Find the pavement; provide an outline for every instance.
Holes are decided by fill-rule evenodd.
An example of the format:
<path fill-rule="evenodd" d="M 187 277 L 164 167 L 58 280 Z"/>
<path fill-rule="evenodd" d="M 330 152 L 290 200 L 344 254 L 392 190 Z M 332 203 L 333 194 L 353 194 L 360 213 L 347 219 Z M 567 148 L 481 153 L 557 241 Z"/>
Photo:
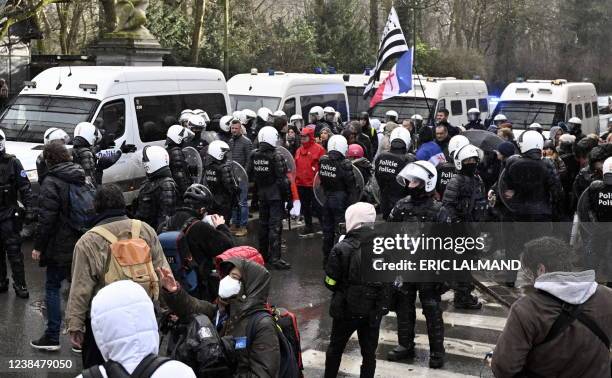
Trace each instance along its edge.
<path fill-rule="evenodd" d="M 379 345 L 377 352 L 377 377 L 442 377 L 493 376 L 483 363 L 484 355 L 493 349 L 496 341 L 502 330 L 508 314 L 507 303 L 502 303 L 483 285 L 474 292 L 484 304 L 482 309 L 473 311 L 455 310 L 452 304 L 452 291 L 443 296 L 444 317 L 446 326 L 445 344 L 447 355 L 445 368 L 438 370 L 428 369 L 428 343 L 424 315 L 417 308 L 417 354 L 414 360 L 399 362 L 386 362 L 385 354 L 394 347 L 397 340 L 396 314 L 391 313 L 382 320 Z M 331 319 L 328 314 L 330 292 L 323 286 L 323 279 L 321 247 L 322 237 L 319 233 L 311 238 L 300 238 L 294 229 L 282 231 L 286 246 L 285 258 L 293 265 L 293 269 L 286 271 L 273 271 L 270 296 L 270 301 L 278 306 L 287 308 L 297 314 L 302 341 L 302 350 L 306 377 L 319 377 L 323 375 L 325 359 L 325 351 L 329 341 L 331 326 Z M 31 297 L 28 301 L 16 298 L 12 290 L 5 294 L 0 294 L 0 347 L 0 377 L 75 377 L 81 370 L 81 356 L 71 353 L 68 335 L 61 336 L 61 352 L 39 352 L 29 347 L 29 341 L 41 336 L 44 330 L 44 270 L 36 266 L 30 257 L 31 243 L 23 246 L 26 262 L 26 268 Z M 45 369 L 30 369 L 17 372 L 9 367 L 9 360 L 20 360 L 25 359 L 64 360 L 71 363 L 73 368 L 49 371 Z M 358 341 L 355 334 L 351 338 L 344 353 L 339 377 L 355 377 L 359 375 L 360 357 Z M 249 235 L 238 242 L 255 246 L 257 221 L 253 220 L 249 225 Z M 64 306 L 68 287 L 63 289 Z"/>

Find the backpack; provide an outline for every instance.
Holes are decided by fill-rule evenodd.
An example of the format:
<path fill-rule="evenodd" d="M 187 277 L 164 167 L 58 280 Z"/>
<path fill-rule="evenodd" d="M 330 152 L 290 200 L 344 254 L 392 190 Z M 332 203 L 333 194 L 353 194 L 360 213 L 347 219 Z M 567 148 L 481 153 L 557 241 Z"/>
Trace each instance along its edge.
<path fill-rule="evenodd" d="M 181 231 L 170 231 L 162 232 L 159 236 L 159 240 L 166 258 L 171 268 L 173 275 L 185 289 L 188 293 L 194 293 L 198 288 L 198 277 L 196 269 L 192 269 L 191 264 L 191 256 L 186 242 L 185 237 L 191 226 L 197 222 L 196 218 L 191 218 L 185 222 Z"/>
<path fill-rule="evenodd" d="M 106 285 L 121 280 L 131 280 L 142 286 L 150 297 L 157 301 L 159 294 L 159 280 L 153 265 L 151 251 L 147 242 L 139 237 L 142 224 L 141 220 L 131 220 L 131 238 L 120 240 L 112 233 L 101 225 L 90 229 L 94 232 L 106 239 L 110 244 L 105 264 L 104 283 Z"/>
<path fill-rule="evenodd" d="M 208 317 L 202 314 L 199 314 L 194 316 L 187 328 L 187 332 L 180 337 L 175 346 L 174 350 L 170 354 L 172 358 L 184 363 L 193 369 L 197 377 L 232 377 L 233 370 L 226 355 L 222 340 L 218 334 L 216 328 L 212 323 Z"/>
<path fill-rule="evenodd" d="M 160 366 L 172 360 L 166 357 L 162 357 L 152 354 L 150 354 L 141 361 L 131 375 L 129 374 L 121 364 L 111 360 L 105 361 L 104 367 L 108 378 L 150 378 Z M 87 369 L 82 371 L 82 378 L 104 378 L 98 365 Z"/>
<path fill-rule="evenodd" d="M 71 228 L 80 233 L 83 234 L 88 230 L 88 225 L 91 219 L 95 216 L 94 201 L 96 190 L 91 184 L 77 184 L 69 183 L 69 199 L 68 224 Z"/>
<path fill-rule="evenodd" d="M 276 308 L 268 305 L 266 310 L 257 312 L 252 315 L 249 320 L 246 331 L 247 337 L 247 349 L 254 338 L 254 324 L 258 322 L 265 317 L 269 316 L 273 319 L 278 339 L 281 358 L 280 361 L 279 378 L 299 378 L 303 377 L 303 365 L 301 351 L 301 346 L 299 330 L 297 324 L 297 318 L 294 313 L 282 308 Z"/>

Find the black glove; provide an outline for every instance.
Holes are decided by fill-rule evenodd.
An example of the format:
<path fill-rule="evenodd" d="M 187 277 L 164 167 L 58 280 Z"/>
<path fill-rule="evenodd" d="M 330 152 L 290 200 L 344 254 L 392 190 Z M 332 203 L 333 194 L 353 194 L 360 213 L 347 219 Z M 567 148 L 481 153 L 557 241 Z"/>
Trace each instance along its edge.
<path fill-rule="evenodd" d="M 35 222 L 36 220 L 36 214 L 30 209 L 26 209 L 24 217 L 24 223 L 27 224 L 31 224 Z"/>
<path fill-rule="evenodd" d="M 137 149 L 135 145 L 131 144 L 126 144 L 126 141 L 124 140 L 120 147 L 121 152 L 124 153 L 132 153 L 137 151 Z"/>

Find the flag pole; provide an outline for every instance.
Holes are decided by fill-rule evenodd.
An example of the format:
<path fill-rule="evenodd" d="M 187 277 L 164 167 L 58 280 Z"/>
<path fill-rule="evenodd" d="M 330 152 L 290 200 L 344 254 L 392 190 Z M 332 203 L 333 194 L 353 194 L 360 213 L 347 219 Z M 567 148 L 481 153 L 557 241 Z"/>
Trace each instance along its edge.
<path fill-rule="evenodd" d="M 413 62 L 413 68 L 417 76 L 419 83 L 421 87 L 428 111 L 429 116 L 428 118 L 432 117 L 431 110 L 428 99 L 425 93 L 424 88 L 422 85 L 421 79 L 416 67 L 416 40 L 417 42 L 416 35 L 416 4 L 413 8 L 413 52 L 412 56 Z M 415 112 L 416 114 L 416 91 L 414 91 Z M 429 123 L 429 118 L 428 121 Z"/>

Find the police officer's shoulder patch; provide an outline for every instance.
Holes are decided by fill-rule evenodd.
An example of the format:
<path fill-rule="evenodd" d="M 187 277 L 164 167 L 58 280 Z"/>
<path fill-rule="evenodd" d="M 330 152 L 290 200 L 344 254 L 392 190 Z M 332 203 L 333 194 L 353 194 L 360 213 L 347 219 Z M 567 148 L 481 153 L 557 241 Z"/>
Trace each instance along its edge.
<path fill-rule="evenodd" d="M 26 178 L 27 176 L 27 174 L 25 170 L 21 170 L 20 175 L 21 177 Z"/>

